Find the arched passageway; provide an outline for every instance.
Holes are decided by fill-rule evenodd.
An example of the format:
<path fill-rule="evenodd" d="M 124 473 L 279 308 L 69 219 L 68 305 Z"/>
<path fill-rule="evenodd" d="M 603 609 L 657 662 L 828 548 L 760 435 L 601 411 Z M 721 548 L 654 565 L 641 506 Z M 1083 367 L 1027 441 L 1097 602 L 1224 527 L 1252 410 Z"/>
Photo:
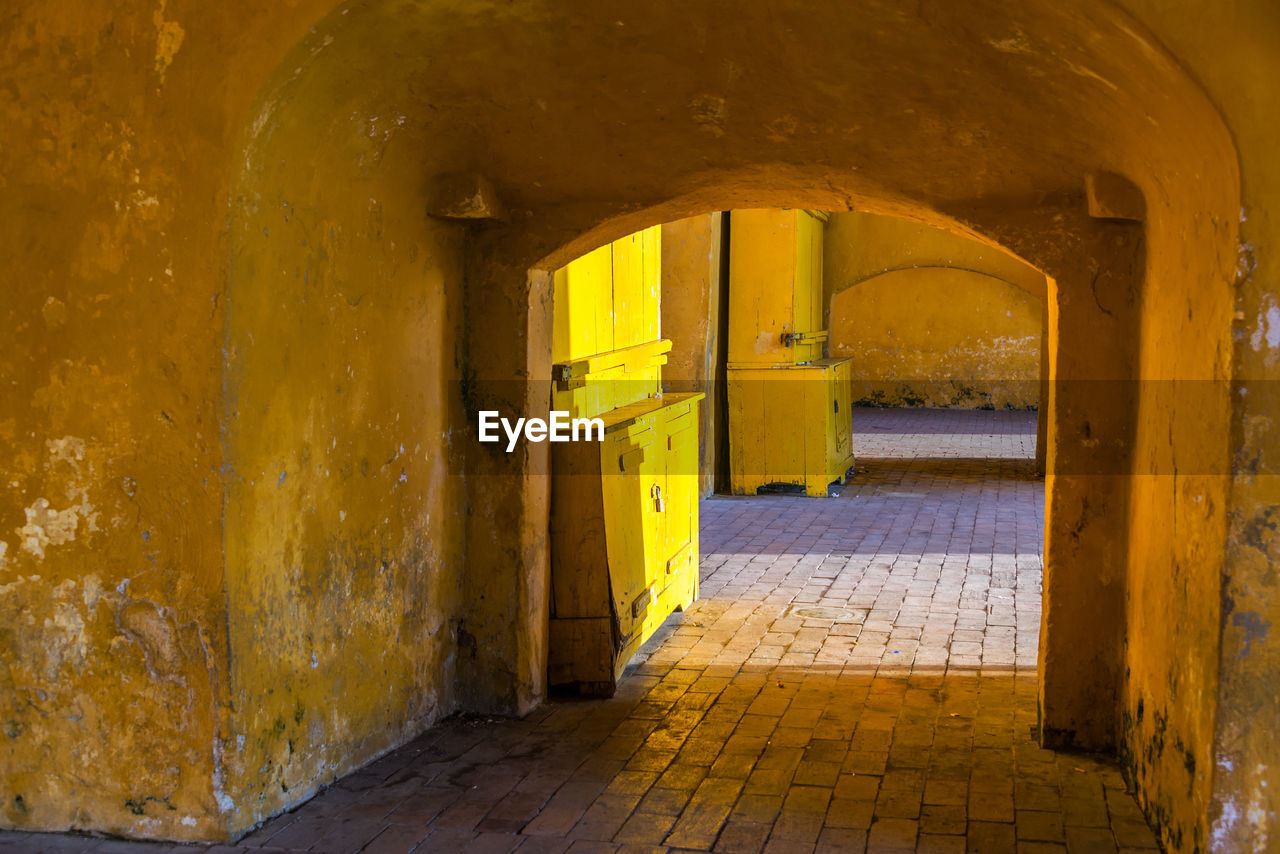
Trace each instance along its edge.
<path fill-rule="evenodd" d="M 44 742 L 100 745 L 106 761 L 88 777 L 61 773 L 29 783 L 23 827 L 87 826 L 173 837 L 237 835 L 456 709 L 523 714 L 543 700 L 547 576 L 545 446 L 498 453 L 473 441 L 477 409 L 545 415 L 549 353 L 549 270 L 612 237 L 700 211 L 788 205 L 888 213 L 956 229 L 1007 248 L 1058 283 L 1049 314 L 1045 613 L 1039 646 L 1039 735 L 1047 745 L 1120 751 L 1163 840 L 1189 848 L 1208 839 L 1214 768 L 1223 552 L 1227 534 L 1228 380 L 1240 197 L 1235 146 L 1217 110 L 1179 63 L 1132 17 L 1110 2 L 924 5 L 783 2 L 728 10 L 715 3 L 657 3 L 623 14 L 610 4 L 368 3 L 304 3 L 314 28 L 254 29 L 261 89 L 251 109 L 229 94 L 230 116 L 191 116 L 193 141 L 226 156 L 211 196 L 229 200 L 229 231 L 219 222 L 193 258 L 230 271 L 181 303 L 184 318 L 213 316 L 222 325 L 200 339 L 198 385 L 221 432 L 210 458 L 222 481 L 219 502 L 191 483 L 205 553 L 222 555 L 198 573 L 156 572 L 129 589 L 122 563 L 83 557 L 104 603 L 133 608 L 123 589 L 164 606 L 128 633 L 116 619 L 87 615 L 103 661 L 113 636 L 142 649 L 126 670 L 154 695 L 123 681 L 93 687 L 106 697 L 129 697 L 149 755 L 182 750 L 190 768 L 176 775 L 76 720 L 40 725 Z M 502 209 L 466 209 L 453 175 L 482 175 Z M 191 610 L 202 627 L 155 658 L 167 614 Z M 193 714 L 174 720 L 160 691 L 188 682 Z M 45 684 L 45 658 L 31 651 L 16 670 L 25 689 Z M 136 788 L 159 791 L 175 815 L 134 798 Z M 118 290 L 150 273 L 118 261 Z M 1179 386 L 1137 380 L 1203 380 L 1191 400 Z M 90 676 L 57 683 L 68 702 Z M 159 482 L 175 478 L 154 454 Z"/>
<path fill-rule="evenodd" d="M 1182 210 L 1219 210 L 1220 225 L 1234 212 L 1231 146 L 1213 110 L 1179 68 L 1113 8 L 989 10 L 983 19 L 936 6 L 920 19 L 886 3 L 850 21 L 832 7 L 761 10 L 722 20 L 680 6 L 631 18 L 542 9 L 426 10 L 376 4 L 329 17 L 265 91 L 248 134 L 233 207 L 229 385 L 240 426 L 228 435 L 232 460 L 275 459 L 271 436 L 237 379 L 279 360 L 273 349 L 320 344 L 301 324 L 296 339 L 280 335 L 276 317 L 320 276 L 357 278 L 370 262 L 397 270 L 369 299 L 413 299 L 422 275 L 391 246 L 420 245 L 427 275 L 445 284 L 437 313 L 456 312 L 455 332 L 429 337 L 445 369 L 433 384 L 447 400 L 448 442 L 423 446 L 434 475 L 407 465 L 410 483 L 456 471 L 463 500 L 443 502 L 421 521 L 390 492 L 344 523 L 363 552 L 399 552 L 424 535 L 450 545 L 440 569 L 442 609 L 430 608 L 421 652 L 402 659 L 416 698 L 435 698 L 419 715 L 433 716 L 453 707 L 525 712 L 543 696 L 547 573 L 545 446 L 498 454 L 464 441 L 480 408 L 521 415 L 545 414 L 550 347 L 550 270 L 592 247 L 637 229 L 703 210 L 787 206 L 892 213 L 997 242 L 1055 279 L 1059 296 L 1049 309 L 1050 420 L 1045 444 L 1049 471 L 1046 602 L 1040 673 L 1041 731 L 1048 744 L 1108 750 L 1146 742 L 1149 724 L 1123 726 L 1125 709 L 1166 703 L 1169 668 L 1203 670 L 1216 654 L 1208 645 L 1201 665 L 1170 655 L 1178 630 L 1144 621 L 1146 601 L 1184 602 L 1174 625 L 1216 623 L 1207 609 L 1216 580 L 1177 560 L 1185 579 L 1161 571 L 1169 545 L 1129 533 L 1161 526 L 1191 494 L 1132 504 L 1128 472 L 1173 454 L 1168 435 L 1144 432 L 1138 375 L 1225 369 L 1225 331 L 1172 352 L 1143 351 L 1142 341 L 1229 310 L 1230 240 L 1208 223 L 1188 232 Z M 299 700 L 260 691 L 275 680 L 240 672 L 234 650 L 262 649 L 267 622 L 255 619 L 246 634 L 231 621 L 232 681 L 248 732 L 261 732 Z M 293 787 L 312 777 L 306 765 L 348 754 L 348 739 L 326 738 L 311 760 L 281 757 L 278 738 L 246 751 L 240 780 L 263 795 L 255 814 L 285 800 L 256 757 L 270 757 Z M 481 174 L 504 211 L 473 226 L 422 217 L 423 187 L 438 212 L 450 203 L 448 174 Z M 257 603 L 250 613 L 282 614 L 290 586 L 271 587 L 232 548 L 227 565 L 232 614 L 240 596 Z M 1145 211 L 1092 217 L 1084 179 L 1105 170 L 1144 198 Z M 1209 781 L 1162 757 L 1147 774 L 1154 800 L 1204 800 Z M 229 515 L 229 545 L 282 535 L 275 515 Z M 1176 703 L 1186 744 L 1209 745 L 1212 714 L 1205 703 Z M 368 442 L 369 415 L 390 435 L 404 433 L 405 415 L 397 406 L 375 406 L 351 439 Z M 328 688 L 299 653 L 303 705 L 324 704 Z M 573 48 L 583 38 L 598 47 L 623 39 L 651 44 L 651 52 L 598 54 Z M 1222 397 L 1201 408 L 1186 429 L 1211 431 L 1227 412 Z M 1209 162 L 1226 170 L 1214 181 L 1170 182 L 1162 178 Z M 437 260 L 448 241 L 459 241 L 462 289 L 447 297 L 457 272 Z M 250 495 L 272 488 L 273 503 L 303 485 L 260 482 L 232 505 L 252 506 Z M 350 599 L 315 605 L 336 629 L 346 623 Z M 366 707 L 375 719 L 411 721 L 375 693 Z M 295 554 L 333 552 L 321 539 L 292 537 Z M 320 252 L 327 229 L 351 242 L 353 251 Z M 362 670 L 364 655 L 334 657 L 334 673 Z M 368 641 L 385 644 L 399 633 L 394 619 Z M 381 524 L 389 500 L 407 527 Z M 1199 523 L 1209 539 L 1224 521 L 1215 514 Z M 331 209 L 336 176 L 352 186 Z M 258 269 L 289 271 L 266 288 Z M 1160 596 L 1126 597 L 1143 584 L 1162 589 Z M 1128 629 L 1135 618 L 1148 627 L 1141 644 Z M 523 49 L 495 57 L 494 45 L 520 43 Z M 306 397 L 304 411 L 315 414 L 325 398 Z M 272 406 L 269 418 L 289 417 L 292 407 Z M 682 35 L 656 30 L 665 15 Z M 371 66 L 368 59 L 390 55 L 403 61 Z M 330 433 L 315 419 L 315 445 Z"/>

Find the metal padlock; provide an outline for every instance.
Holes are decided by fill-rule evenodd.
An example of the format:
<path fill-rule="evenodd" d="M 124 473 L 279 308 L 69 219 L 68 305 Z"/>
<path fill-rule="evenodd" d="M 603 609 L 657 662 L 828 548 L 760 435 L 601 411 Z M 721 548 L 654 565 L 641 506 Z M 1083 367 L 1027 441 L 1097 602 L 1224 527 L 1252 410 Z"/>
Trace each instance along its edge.
<path fill-rule="evenodd" d="M 661 492 L 661 488 L 659 484 L 654 484 L 651 489 L 651 495 L 654 499 L 655 509 L 658 512 L 664 512 L 665 508 L 664 501 Z"/>

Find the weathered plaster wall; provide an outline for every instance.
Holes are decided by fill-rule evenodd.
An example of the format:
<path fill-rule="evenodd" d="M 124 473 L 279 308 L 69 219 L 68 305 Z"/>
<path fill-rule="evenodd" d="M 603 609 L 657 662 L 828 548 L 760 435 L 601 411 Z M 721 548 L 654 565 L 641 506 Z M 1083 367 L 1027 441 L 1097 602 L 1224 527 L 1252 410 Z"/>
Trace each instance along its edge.
<path fill-rule="evenodd" d="M 232 715 L 223 754 L 235 829 L 247 828 L 411 737 L 456 706 L 455 663 L 464 577 L 463 537 L 467 517 L 461 454 L 453 435 L 461 420 L 459 329 L 463 304 L 463 227 L 426 215 L 421 106 L 402 88 L 372 84 L 366 74 L 369 18 L 338 15 L 325 20 L 290 56 L 259 99 L 232 190 L 225 396 L 225 547 Z"/>
<path fill-rule="evenodd" d="M 172 838 L 219 838 L 226 830 L 216 746 L 227 715 L 226 599 L 223 588 L 219 430 L 223 299 L 227 271 L 225 221 L 231 136 L 260 81 L 311 22 L 305 8 L 124 2 L 17 3 L 0 10 L 0 244 L 6 257 L 0 283 L 0 653 L 0 824 L 57 830 L 72 827 Z"/>
<path fill-rule="evenodd" d="M 893 271 L 869 278 L 836 294 L 831 302 L 830 355 L 853 359 L 853 402 L 861 406 L 918 406 L 971 409 L 1033 409 L 1038 406 L 1042 328 L 1042 301 L 1000 279 L 956 268 L 937 267 Z"/>
<path fill-rule="evenodd" d="M 1280 117 L 1273 82 L 1280 77 L 1280 8 L 1267 0 L 1238 0 L 1212 7 L 1158 0 L 1122 0 L 1189 68 L 1231 128 L 1240 170 L 1241 205 L 1236 214 L 1205 223 L 1201 214 L 1199 228 L 1239 233 L 1234 273 L 1235 310 L 1229 359 L 1233 386 L 1225 391 L 1218 379 L 1208 390 L 1182 391 L 1175 434 L 1179 475 L 1166 470 L 1164 488 L 1187 513 L 1176 517 L 1180 541 L 1186 529 L 1184 522 L 1206 512 L 1213 502 L 1225 502 L 1227 531 L 1223 571 L 1186 592 L 1222 604 L 1210 631 L 1221 635 L 1217 683 L 1207 679 L 1192 687 L 1185 678 L 1167 695 L 1171 701 L 1216 709 L 1205 723 L 1217 729 L 1211 752 L 1196 744 L 1197 774 L 1210 777 L 1212 791 L 1205 847 L 1215 850 L 1271 850 L 1280 842 L 1280 694 L 1275 689 L 1275 674 L 1280 671 L 1280 587 L 1276 573 L 1280 544 L 1275 529 L 1276 508 L 1280 505 L 1280 429 L 1275 414 L 1280 408 L 1280 343 L 1276 307 L 1280 302 L 1280 226 L 1276 212 L 1280 207 Z M 1230 428 L 1213 444 L 1195 442 L 1187 429 L 1200 399 L 1213 399 L 1212 425 L 1221 429 L 1220 405 L 1230 390 Z M 1178 560 L 1177 579 L 1188 577 L 1190 567 L 1208 567 L 1223 557 L 1206 551 L 1211 547 L 1192 538 L 1195 549 L 1164 547 L 1165 561 Z M 1175 639 L 1165 647 L 1184 655 L 1200 633 Z M 1172 720 L 1181 716 L 1181 709 L 1167 709 L 1161 697 L 1145 711 L 1150 722 L 1153 707 Z M 1182 825 L 1184 851 L 1191 848 L 1185 822 L 1178 816 L 1165 820 L 1170 829 Z M 1198 667 L 1206 667 L 1199 652 L 1191 660 Z M 1174 741 L 1165 734 L 1165 753 Z M 1217 610 L 1201 601 L 1200 609 Z M 1203 365 L 1192 376 L 1204 376 Z"/>
<path fill-rule="evenodd" d="M 1038 407 L 1045 276 L 1020 259 L 989 244 L 912 221 L 858 212 L 834 213 L 826 226 L 824 245 L 825 293 L 830 355 L 852 358 L 853 399 L 856 405 L 1018 409 Z"/>
<path fill-rule="evenodd" d="M 675 392 L 697 391 L 707 395 L 701 404 L 701 426 L 699 452 L 700 493 L 709 496 L 715 489 L 718 399 L 720 386 L 717 375 L 720 341 L 722 213 L 715 212 L 664 224 L 662 228 L 662 335 L 673 343 L 663 372 L 663 390 Z"/>

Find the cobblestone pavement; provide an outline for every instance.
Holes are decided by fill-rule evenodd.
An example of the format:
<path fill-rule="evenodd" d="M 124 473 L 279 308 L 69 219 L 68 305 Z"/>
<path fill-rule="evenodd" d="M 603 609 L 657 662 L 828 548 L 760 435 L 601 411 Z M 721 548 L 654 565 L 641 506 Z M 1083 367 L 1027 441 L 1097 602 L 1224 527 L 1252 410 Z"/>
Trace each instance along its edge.
<path fill-rule="evenodd" d="M 1040 750 L 1034 740 L 1044 486 L 1033 475 L 1034 413 L 861 410 L 855 413 L 856 476 L 831 499 L 778 496 L 710 499 L 702 503 L 702 590 L 696 606 L 674 617 L 638 654 L 615 697 L 606 701 L 553 701 L 522 721 L 454 717 L 232 845 L 214 851 L 412 852 L 642 852 L 678 850 L 740 852 L 1108 852 L 1155 848 L 1156 844 L 1112 760 Z M 72 836 L 0 834 L 0 849 L 133 854 L 194 850 Z"/>

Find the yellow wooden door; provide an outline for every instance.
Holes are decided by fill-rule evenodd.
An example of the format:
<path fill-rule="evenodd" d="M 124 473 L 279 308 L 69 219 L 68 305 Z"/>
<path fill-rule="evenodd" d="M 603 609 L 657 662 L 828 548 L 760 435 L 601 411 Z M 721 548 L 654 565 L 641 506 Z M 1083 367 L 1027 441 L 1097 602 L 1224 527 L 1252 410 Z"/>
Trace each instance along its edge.
<path fill-rule="evenodd" d="M 654 422 L 650 451 L 640 465 L 640 477 L 642 501 L 641 529 L 645 589 L 632 600 L 633 617 L 645 621 L 647 630 L 652 622 L 650 617 L 657 612 L 659 604 L 654 598 L 665 585 L 665 557 L 664 550 L 667 520 L 665 487 L 666 437 L 660 411 L 648 417 Z"/>
<path fill-rule="evenodd" d="M 661 311 L 660 307 L 661 275 L 661 226 L 655 226 L 639 232 L 641 239 L 642 269 L 641 289 L 642 309 L 638 338 L 640 343 L 659 340 L 661 336 Z"/>
<path fill-rule="evenodd" d="M 726 372 L 730 439 L 730 475 L 732 493 L 739 495 L 752 495 L 760 485 L 765 484 L 765 439 L 766 407 L 764 381 L 759 378 L 760 371 L 749 369 L 730 369 Z"/>
<path fill-rule="evenodd" d="M 666 536 L 662 552 L 664 564 L 670 561 L 696 537 L 698 462 L 697 454 L 698 440 L 697 401 L 691 401 L 674 408 L 668 416 L 666 428 L 666 475 L 665 494 Z"/>
<path fill-rule="evenodd" d="M 643 236 L 636 232 L 612 243 L 613 261 L 613 311 L 612 315 L 615 348 L 620 349 L 642 343 L 641 334 L 644 310 L 644 271 Z"/>
<path fill-rule="evenodd" d="M 647 511 L 642 472 L 645 467 L 645 461 L 652 458 L 654 434 L 651 426 L 638 425 L 609 434 L 601 445 L 602 487 L 610 593 L 620 637 L 626 642 L 638 628 L 636 602 L 647 590 L 646 576 L 645 517 Z"/>
<path fill-rule="evenodd" d="M 806 212 L 805 216 L 811 221 L 810 236 L 810 251 L 811 255 L 809 288 L 811 295 L 809 303 L 809 316 L 807 320 L 809 331 L 817 332 L 825 329 L 823 321 L 825 293 L 824 274 L 824 237 L 825 221 Z M 811 344 L 807 359 L 812 360 L 821 359 L 823 355 L 823 347 L 821 342 Z"/>
<path fill-rule="evenodd" d="M 793 211 L 765 210 L 735 210 L 730 216 L 730 293 L 728 343 L 728 362 L 737 365 L 789 364 L 793 359 L 793 350 L 782 342 L 782 334 L 795 332 L 794 307 L 796 272 L 796 218 Z"/>
<path fill-rule="evenodd" d="M 796 260 L 794 324 L 798 333 L 814 333 L 822 330 L 823 298 L 823 221 L 807 211 L 793 211 L 796 218 L 796 241 L 794 249 Z M 822 344 L 819 340 L 794 345 L 793 364 L 807 363 L 822 358 Z"/>
<path fill-rule="evenodd" d="M 796 238 L 792 250 L 795 258 L 794 301 L 792 324 L 795 332 L 802 333 L 814 331 L 812 323 L 813 291 L 813 255 L 812 248 L 815 219 L 805 212 L 798 210 L 787 212 L 795 218 L 796 228 Z M 793 363 L 810 362 L 813 345 L 805 343 L 795 343 L 792 349 Z"/>
<path fill-rule="evenodd" d="M 613 249 L 606 245 L 584 255 L 556 271 L 554 278 L 553 362 L 565 362 L 614 349 L 612 313 Z"/>
<path fill-rule="evenodd" d="M 829 372 L 829 382 L 833 389 L 834 448 L 832 453 L 837 457 L 842 459 L 851 455 L 851 362 L 842 361 L 832 366 Z"/>

